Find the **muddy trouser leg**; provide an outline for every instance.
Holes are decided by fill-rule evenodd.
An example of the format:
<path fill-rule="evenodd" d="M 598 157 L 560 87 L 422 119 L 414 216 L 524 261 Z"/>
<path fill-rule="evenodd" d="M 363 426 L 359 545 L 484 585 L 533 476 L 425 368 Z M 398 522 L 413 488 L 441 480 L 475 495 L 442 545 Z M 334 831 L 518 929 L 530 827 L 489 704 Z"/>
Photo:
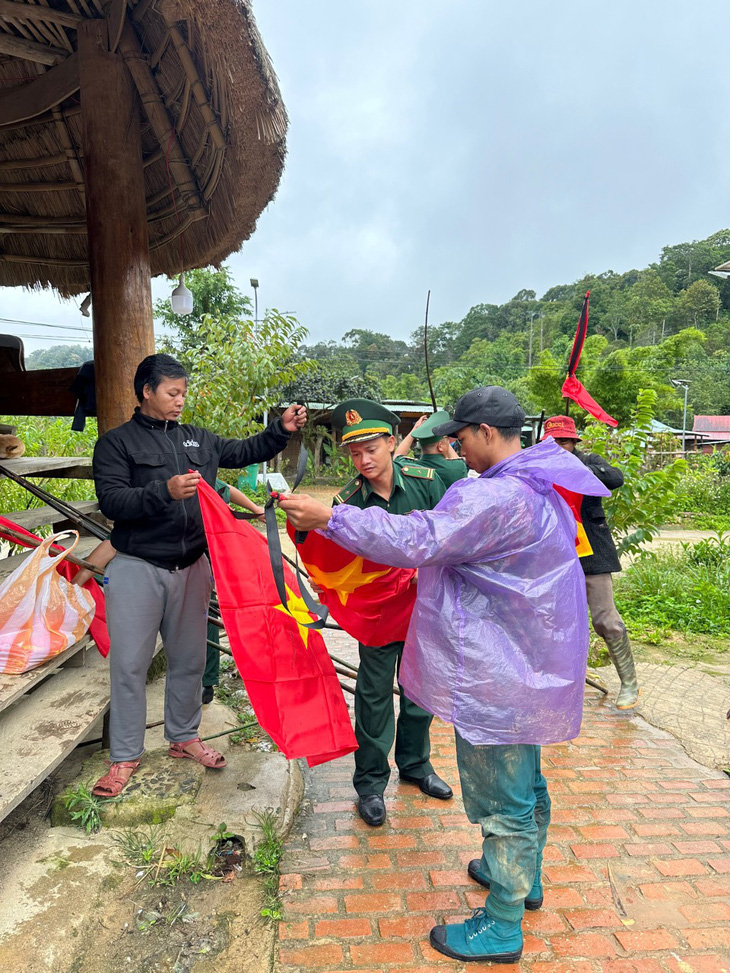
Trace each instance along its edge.
<path fill-rule="evenodd" d="M 609 653 L 621 681 L 621 689 L 616 701 L 617 708 L 632 708 L 638 700 L 638 685 L 634 661 L 628 636 L 625 625 L 616 607 L 613 594 L 612 577 L 610 573 L 595 575 L 586 575 L 586 593 L 593 626 L 597 634 L 605 640 Z"/>
<path fill-rule="evenodd" d="M 169 742 L 182 742 L 197 737 L 202 713 L 201 684 L 206 658 L 206 638 L 208 605 L 212 588 L 210 565 L 206 556 L 202 556 L 197 562 L 182 570 L 170 572 L 166 606 L 161 626 L 161 633 L 167 660 L 167 673 L 165 691 L 165 735 Z"/>
<path fill-rule="evenodd" d="M 540 771 L 540 746 L 522 744 L 490 746 L 475 746 L 462 739 L 457 730 L 455 734 L 458 765 L 465 811 L 470 821 L 481 826 L 483 838 L 483 854 L 481 869 L 490 880 L 490 893 L 486 903 L 487 912 L 496 918 L 511 921 L 521 920 L 524 910 L 524 901 L 533 886 L 538 862 L 545 843 L 550 812 L 550 806 L 546 782 Z"/>
<path fill-rule="evenodd" d="M 536 875 L 541 875 L 544 848 L 546 844 L 548 830 L 551 817 L 551 802 L 548 790 L 547 781 L 541 770 L 541 748 L 537 747 L 534 790 L 535 794 L 535 804 L 534 815 L 538 831 L 538 839 L 536 865 Z"/>
<path fill-rule="evenodd" d="M 162 571 L 143 560 L 118 553 L 105 569 L 109 581 L 105 587 L 107 624 L 111 643 L 109 658 L 111 691 L 110 708 L 110 757 L 113 762 L 136 760 L 144 751 L 144 742 L 146 718 L 146 676 L 153 654 L 164 610 L 166 595 L 165 579 Z"/>

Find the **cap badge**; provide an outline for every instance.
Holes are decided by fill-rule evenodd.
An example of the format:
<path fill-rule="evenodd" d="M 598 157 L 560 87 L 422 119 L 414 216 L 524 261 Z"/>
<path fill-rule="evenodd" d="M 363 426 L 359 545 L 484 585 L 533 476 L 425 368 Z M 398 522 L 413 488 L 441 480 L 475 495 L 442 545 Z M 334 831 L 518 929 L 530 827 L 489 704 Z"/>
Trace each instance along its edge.
<path fill-rule="evenodd" d="M 362 422 L 362 418 L 356 410 L 352 409 L 346 412 L 345 418 L 347 426 L 352 426 L 358 424 Z"/>

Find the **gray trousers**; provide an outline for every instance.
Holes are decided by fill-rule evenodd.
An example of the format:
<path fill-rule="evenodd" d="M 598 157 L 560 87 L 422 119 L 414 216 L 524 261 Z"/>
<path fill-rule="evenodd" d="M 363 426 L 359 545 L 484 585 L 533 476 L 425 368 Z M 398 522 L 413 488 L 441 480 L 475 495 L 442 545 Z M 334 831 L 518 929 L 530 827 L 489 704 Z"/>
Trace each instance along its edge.
<path fill-rule="evenodd" d="M 206 659 L 206 618 L 212 586 L 210 564 L 204 555 L 191 566 L 175 572 L 156 567 L 144 560 L 118 553 L 107 567 L 106 603 L 107 621 L 111 644 L 110 655 L 111 702 L 110 707 L 110 755 L 113 762 L 136 760 L 143 752 L 146 718 L 146 674 L 153 656 L 158 632 L 162 637 L 167 663 L 165 694 L 165 737 L 172 742 L 184 742 L 197 736 L 202 711 L 201 696 L 201 681 Z"/>
<path fill-rule="evenodd" d="M 626 631 L 625 625 L 616 607 L 613 592 L 612 577 L 610 573 L 585 576 L 587 600 L 591 618 L 594 629 L 599 636 L 605 640 L 612 640 L 621 639 Z"/>

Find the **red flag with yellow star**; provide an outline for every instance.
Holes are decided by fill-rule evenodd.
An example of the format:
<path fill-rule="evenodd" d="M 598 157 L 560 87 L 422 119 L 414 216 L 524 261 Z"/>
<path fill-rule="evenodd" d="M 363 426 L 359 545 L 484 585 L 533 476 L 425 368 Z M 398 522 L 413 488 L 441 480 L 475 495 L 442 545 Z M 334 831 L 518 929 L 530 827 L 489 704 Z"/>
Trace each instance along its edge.
<path fill-rule="evenodd" d="M 304 758 L 313 766 L 353 752 L 357 746 L 350 718 L 334 668 L 320 633 L 303 626 L 314 618 L 307 610 L 292 572 L 284 566 L 290 613 L 281 605 L 274 580 L 266 541 L 251 525 L 237 519 L 219 495 L 206 482 L 200 481 L 198 491 L 222 618 L 236 665 L 242 678 L 257 720 L 288 759 Z"/>
<path fill-rule="evenodd" d="M 579 557 L 585 557 L 593 554 L 593 550 L 588 538 L 582 522 L 581 507 L 583 495 L 569 490 L 554 484 L 555 489 L 567 503 L 576 520 L 576 550 Z"/>
<path fill-rule="evenodd" d="M 297 547 L 298 554 L 312 581 L 321 588 L 320 601 L 328 607 L 331 616 L 347 633 L 365 645 L 382 646 L 392 642 L 405 640 L 416 596 L 415 570 L 390 567 L 353 554 L 316 532 L 309 532 Z M 295 533 L 291 525 L 287 524 L 290 537 L 294 539 Z"/>

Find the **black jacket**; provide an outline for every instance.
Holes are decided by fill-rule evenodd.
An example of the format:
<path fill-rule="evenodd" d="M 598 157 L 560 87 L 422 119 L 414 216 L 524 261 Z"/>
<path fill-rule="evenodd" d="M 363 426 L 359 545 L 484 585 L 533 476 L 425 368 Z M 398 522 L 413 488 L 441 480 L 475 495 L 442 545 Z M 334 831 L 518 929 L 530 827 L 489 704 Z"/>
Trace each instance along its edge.
<path fill-rule="evenodd" d="M 109 431 L 98 440 L 94 451 L 93 470 L 97 495 L 102 513 L 115 522 L 110 541 L 118 551 L 143 559 L 157 566 L 169 569 L 185 567 L 195 562 L 207 548 L 198 496 L 182 501 L 172 500 L 167 487 L 167 479 L 192 469 L 197 470 L 208 484 L 214 485 L 218 467 L 238 469 L 251 464 L 269 460 L 283 450 L 290 437 L 278 417 L 262 433 L 245 440 L 225 439 L 203 428 L 155 419 L 145 415 L 137 408 L 131 420 Z"/>
<path fill-rule="evenodd" d="M 584 496 L 581 506 L 581 517 L 586 534 L 594 553 L 586 557 L 579 558 L 585 574 L 591 575 L 620 572 L 621 567 L 614 543 L 608 526 L 600 497 Z M 624 481 L 623 473 L 617 468 L 610 466 L 604 458 L 595 453 L 585 454 L 575 448 L 574 453 L 608 489 L 613 490 L 622 486 Z"/>

